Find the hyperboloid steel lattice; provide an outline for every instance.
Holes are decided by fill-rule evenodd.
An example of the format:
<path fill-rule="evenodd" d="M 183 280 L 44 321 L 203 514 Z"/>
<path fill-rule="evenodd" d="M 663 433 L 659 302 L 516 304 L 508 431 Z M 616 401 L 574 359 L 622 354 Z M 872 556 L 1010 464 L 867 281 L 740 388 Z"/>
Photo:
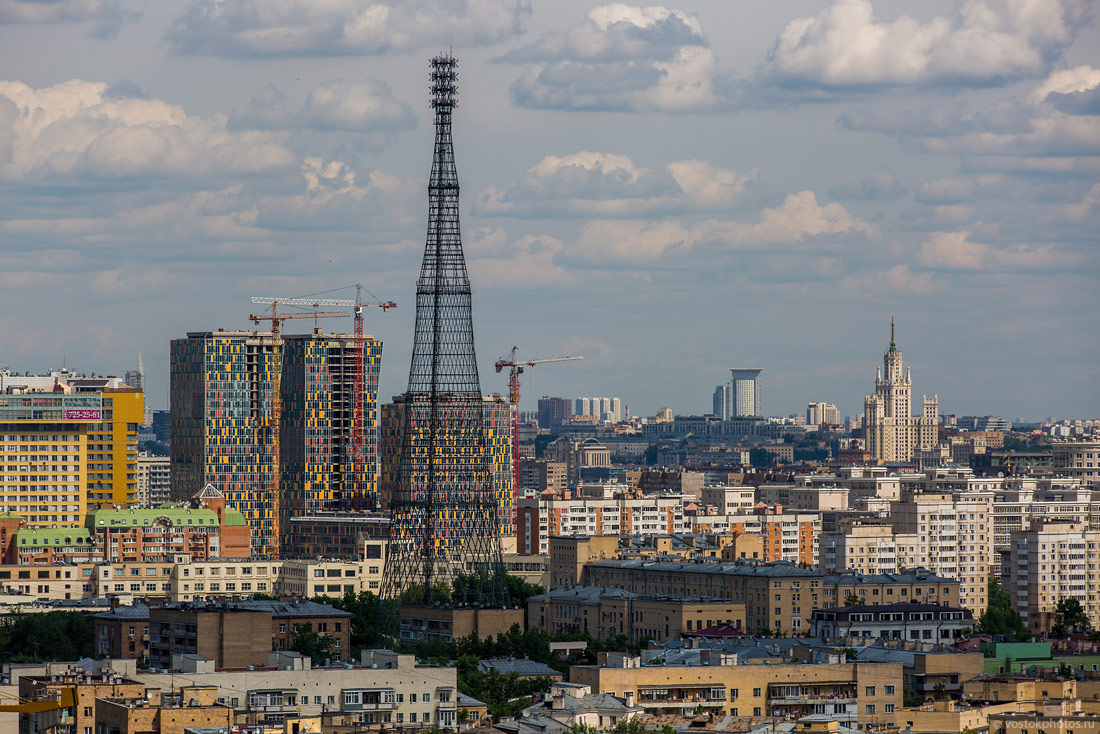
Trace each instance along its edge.
<path fill-rule="evenodd" d="M 475 354 L 471 308 L 471 289 L 462 248 L 459 219 L 459 186 L 452 143 L 451 121 L 456 102 L 457 61 L 449 54 L 435 57 L 430 62 L 431 104 L 435 112 L 434 154 L 429 187 L 429 213 L 425 251 L 417 285 L 415 335 L 402 424 L 402 447 L 397 490 L 391 500 L 391 527 L 381 597 L 406 605 L 440 603 L 449 595 L 453 605 L 507 606 L 509 600 L 497 529 L 495 503 L 483 418 L 481 392 Z"/>

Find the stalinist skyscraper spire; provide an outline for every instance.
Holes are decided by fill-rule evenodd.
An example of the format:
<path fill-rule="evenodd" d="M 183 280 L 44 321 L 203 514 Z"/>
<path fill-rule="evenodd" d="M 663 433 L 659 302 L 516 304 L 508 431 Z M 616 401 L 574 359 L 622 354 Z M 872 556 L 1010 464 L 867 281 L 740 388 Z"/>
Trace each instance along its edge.
<path fill-rule="evenodd" d="M 922 415 L 911 416 L 911 398 L 912 382 L 908 371 L 903 370 L 903 356 L 896 346 L 894 317 L 891 316 L 890 344 L 883 357 L 883 367 L 876 377 L 875 393 L 865 396 L 864 438 L 866 447 L 876 461 L 891 462 L 907 462 L 912 460 L 915 450 L 932 448 L 938 439 L 938 398 L 924 398 Z"/>

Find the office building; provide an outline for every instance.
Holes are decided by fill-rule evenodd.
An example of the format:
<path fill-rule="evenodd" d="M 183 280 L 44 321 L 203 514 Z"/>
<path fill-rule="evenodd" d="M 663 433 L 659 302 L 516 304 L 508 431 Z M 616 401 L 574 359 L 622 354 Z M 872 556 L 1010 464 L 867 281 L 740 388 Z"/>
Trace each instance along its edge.
<path fill-rule="evenodd" d="M 884 354 L 884 368 L 877 370 L 875 392 L 865 396 L 865 412 L 862 430 L 866 448 L 877 462 L 910 462 L 918 450 L 930 450 L 938 444 L 938 398 L 924 398 L 920 416 L 911 416 L 911 399 L 912 381 L 908 370 L 903 370 L 902 352 L 895 347 L 894 324 L 891 318 L 891 338 L 889 347 Z"/>
<path fill-rule="evenodd" d="M 567 423 L 572 415 L 572 401 L 566 398 L 544 396 L 538 400 L 538 420 L 539 426 L 542 430 L 553 431 L 560 429 L 563 423 Z"/>
<path fill-rule="evenodd" d="M 763 417 L 761 391 L 761 377 L 762 369 L 750 368 L 731 368 L 731 393 L 732 411 L 728 418 L 749 417 Z"/>
<path fill-rule="evenodd" d="M 513 412 L 505 399 L 498 395 L 482 397 L 483 412 L 482 416 L 486 446 L 489 453 L 489 466 L 493 492 L 495 497 L 499 533 L 503 536 L 513 535 L 515 530 L 513 485 L 514 481 L 511 456 L 512 442 L 511 424 Z M 390 502 L 398 486 L 404 422 L 404 395 L 394 396 L 392 403 L 382 405 L 379 450 L 380 471 L 379 476 L 380 499 L 382 508 L 388 511 Z"/>
<path fill-rule="evenodd" d="M 356 457 L 353 412 L 358 340 L 349 334 L 324 334 L 317 330 L 310 334 L 282 335 L 279 344 L 270 332 L 246 331 L 191 332 L 186 338 L 171 341 L 171 478 L 173 498 L 187 497 L 208 483 L 224 492 L 230 505 L 244 514 L 251 528 L 254 553 L 267 556 L 277 549 L 289 518 L 344 505 L 371 507 L 377 504 L 377 479 L 375 445 L 377 433 L 377 386 L 383 344 L 369 335 L 363 339 L 363 451 Z M 272 388 L 278 383 L 281 409 L 276 424 Z M 280 479 L 277 496 L 273 484 L 277 459 Z"/>
<path fill-rule="evenodd" d="M 128 506 L 137 502 L 137 435 L 144 411 L 144 394 L 114 378 L 89 377 L 61 371 L 43 375 L 14 375 L 7 371 L 0 372 L 0 464 L 5 470 L 0 473 L 0 512 L 18 513 L 29 526 L 79 527 L 88 509 L 113 505 Z"/>
<path fill-rule="evenodd" d="M 152 428 L 157 442 L 166 445 L 170 445 L 171 433 L 170 414 L 168 410 L 154 410 L 152 413 Z"/>

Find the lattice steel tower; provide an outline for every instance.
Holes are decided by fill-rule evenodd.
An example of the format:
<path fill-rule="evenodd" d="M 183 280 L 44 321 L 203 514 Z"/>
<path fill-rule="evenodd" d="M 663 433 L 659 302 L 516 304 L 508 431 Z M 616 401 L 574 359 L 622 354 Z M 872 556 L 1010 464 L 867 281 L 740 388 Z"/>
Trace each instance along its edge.
<path fill-rule="evenodd" d="M 430 61 L 431 103 L 436 115 L 434 155 L 429 188 L 429 212 L 426 245 L 416 291 L 417 310 L 408 388 L 403 400 L 402 447 L 397 489 L 391 500 L 391 526 L 381 598 L 408 604 L 427 604 L 440 599 L 440 587 L 455 587 L 453 601 L 455 605 L 507 606 L 509 599 L 498 534 L 496 511 L 483 418 L 483 406 L 475 354 L 471 308 L 471 289 L 462 249 L 459 220 L 459 188 L 451 137 L 451 115 L 456 103 L 457 62 L 450 54 L 435 57 Z"/>

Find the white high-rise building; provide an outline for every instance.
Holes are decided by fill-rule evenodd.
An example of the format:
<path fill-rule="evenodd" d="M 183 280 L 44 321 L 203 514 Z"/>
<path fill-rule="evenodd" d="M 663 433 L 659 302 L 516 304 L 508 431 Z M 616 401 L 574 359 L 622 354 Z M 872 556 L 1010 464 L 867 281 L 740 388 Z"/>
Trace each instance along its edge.
<path fill-rule="evenodd" d="M 894 322 L 892 316 L 890 345 L 884 356 L 884 368 L 877 370 L 875 394 L 865 395 L 865 410 L 863 430 L 866 447 L 876 461 L 893 462 L 911 462 L 916 450 L 931 450 L 938 442 L 938 397 L 923 399 L 922 413 L 918 416 L 911 416 L 911 377 L 908 370 L 903 370 L 902 353 L 896 347 L 894 336 Z"/>
<path fill-rule="evenodd" d="M 621 399 L 616 397 L 583 397 L 575 399 L 575 414 L 583 416 L 594 416 L 601 421 L 617 423 L 623 419 Z"/>
<path fill-rule="evenodd" d="M 731 368 L 731 383 L 732 417 L 759 417 L 763 415 L 761 399 L 760 376 L 762 369 L 754 368 Z"/>

